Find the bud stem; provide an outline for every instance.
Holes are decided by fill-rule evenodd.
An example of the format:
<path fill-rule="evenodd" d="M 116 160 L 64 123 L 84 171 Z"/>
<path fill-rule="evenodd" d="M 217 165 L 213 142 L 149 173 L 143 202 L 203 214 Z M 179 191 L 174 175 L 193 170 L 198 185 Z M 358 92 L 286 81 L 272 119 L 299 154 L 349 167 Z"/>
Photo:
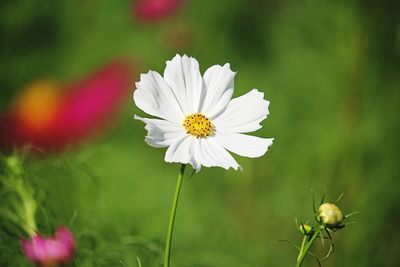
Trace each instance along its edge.
<path fill-rule="evenodd" d="M 308 236 L 306 235 L 304 235 L 300 249 L 299 254 L 297 258 L 297 261 L 301 260 L 300 259 L 300 257 L 303 253 L 305 244 L 306 244 Z"/>
<path fill-rule="evenodd" d="M 296 267 L 300 267 L 302 264 L 304 260 L 306 255 L 308 254 L 311 247 L 316 239 L 319 235 L 322 229 L 325 229 L 321 226 L 319 226 L 315 229 L 314 233 L 311 238 L 307 241 L 307 236 L 304 236 L 302 244 L 297 259 Z"/>

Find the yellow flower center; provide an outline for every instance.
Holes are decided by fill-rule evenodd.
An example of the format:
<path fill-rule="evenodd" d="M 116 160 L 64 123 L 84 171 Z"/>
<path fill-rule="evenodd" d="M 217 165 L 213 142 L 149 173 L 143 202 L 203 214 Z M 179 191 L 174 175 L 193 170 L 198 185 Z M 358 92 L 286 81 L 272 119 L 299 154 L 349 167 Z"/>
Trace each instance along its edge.
<path fill-rule="evenodd" d="M 209 136 L 213 133 L 213 126 L 209 118 L 205 117 L 203 114 L 199 113 L 195 113 L 185 117 L 183 124 L 188 134 L 191 134 L 197 137 L 197 138 L 201 138 Z"/>

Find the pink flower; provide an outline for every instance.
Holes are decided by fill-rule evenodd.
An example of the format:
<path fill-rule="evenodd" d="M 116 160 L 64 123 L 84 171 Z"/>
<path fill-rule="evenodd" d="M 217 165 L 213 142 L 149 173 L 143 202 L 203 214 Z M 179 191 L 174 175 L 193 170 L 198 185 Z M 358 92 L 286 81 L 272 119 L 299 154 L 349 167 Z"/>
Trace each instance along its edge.
<path fill-rule="evenodd" d="M 38 234 L 30 239 L 21 238 L 20 243 L 22 250 L 29 261 L 38 266 L 43 267 L 54 267 L 70 263 L 72 261 L 76 248 L 76 243 L 74 238 L 72 234 L 68 229 L 64 227 L 60 227 L 57 231 L 54 236 L 50 237 L 44 237 Z"/>
<path fill-rule="evenodd" d="M 183 4 L 183 0 L 137 0 L 134 5 L 134 14 L 136 18 L 142 21 L 156 21 L 161 19 L 176 12 Z"/>
<path fill-rule="evenodd" d="M 130 64 L 122 59 L 107 64 L 97 71 L 76 82 L 64 85 L 53 81 L 45 80 L 39 80 L 27 86 L 16 100 L 7 114 L 0 119 L 0 146 L 9 148 L 28 145 L 40 151 L 59 151 L 71 144 L 90 136 L 103 127 L 116 112 L 124 98 L 129 95 L 129 90 L 133 83 L 133 72 Z"/>
<path fill-rule="evenodd" d="M 68 144 L 81 139 L 94 133 L 99 129 L 105 126 L 116 112 L 120 106 L 121 102 L 129 95 L 133 82 L 133 73 L 129 65 L 123 61 L 115 61 L 93 74 L 86 78 L 68 86 L 70 91 L 65 97 L 63 104 L 61 105 L 59 115 L 54 125 L 54 134 L 58 139 L 57 144 Z"/>

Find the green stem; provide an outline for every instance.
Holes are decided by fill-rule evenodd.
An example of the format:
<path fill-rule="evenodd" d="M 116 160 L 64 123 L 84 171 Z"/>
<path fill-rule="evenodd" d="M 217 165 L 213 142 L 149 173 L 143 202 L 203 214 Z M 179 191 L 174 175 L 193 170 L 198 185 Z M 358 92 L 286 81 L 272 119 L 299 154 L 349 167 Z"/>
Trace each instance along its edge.
<path fill-rule="evenodd" d="M 304 238 L 297 260 L 296 267 L 300 267 L 302 264 L 311 247 L 323 228 L 322 226 L 318 226 L 314 233 L 309 241 L 304 244 Z"/>
<path fill-rule="evenodd" d="M 185 170 L 186 165 L 182 164 L 180 169 L 180 173 L 179 173 L 177 182 L 174 196 L 170 215 L 168 229 L 166 241 L 165 251 L 164 262 L 164 267 L 169 267 L 170 265 L 170 260 L 171 248 L 173 232 L 176 213 L 179 197 L 182 185 L 184 172 Z"/>
<path fill-rule="evenodd" d="M 23 180 L 24 179 L 20 176 L 14 178 L 15 180 L 14 185 L 14 189 L 19 196 L 22 204 L 16 206 L 17 211 L 20 217 L 20 221 L 21 227 L 25 230 L 27 234 L 31 237 L 35 236 L 37 232 L 37 227 L 35 217 L 37 209 L 37 204 L 33 196 L 33 192 Z"/>
<path fill-rule="evenodd" d="M 304 235 L 300 249 L 298 257 L 297 256 L 297 260 L 298 262 L 300 258 L 303 253 L 305 244 L 306 244 L 307 240 L 307 235 Z"/>

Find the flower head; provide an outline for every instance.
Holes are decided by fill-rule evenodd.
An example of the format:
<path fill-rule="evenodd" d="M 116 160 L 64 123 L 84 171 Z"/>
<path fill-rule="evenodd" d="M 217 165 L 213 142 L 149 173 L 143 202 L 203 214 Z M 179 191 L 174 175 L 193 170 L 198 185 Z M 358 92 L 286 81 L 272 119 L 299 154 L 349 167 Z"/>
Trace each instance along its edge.
<path fill-rule="evenodd" d="M 0 146 L 9 148 L 13 146 L 21 146 L 30 145 L 42 151 L 55 150 L 59 151 L 71 144 L 90 136 L 107 123 L 109 117 L 116 112 L 128 90 L 132 77 L 132 72 L 129 63 L 122 60 L 118 60 L 109 63 L 97 71 L 76 82 L 64 85 L 50 80 L 39 80 L 27 86 L 17 98 L 8 113 L 0 119 Z"/>
<path fill-rule="evenodd" d="M 72 261 L 76 248 L 76 243 L 74 238 L 72 234 L 68 229 L 64 227 L 60 227 L 57 231 L 54 236 L 50 237 L 44 237 L 38 234 L 30 239 L 21 239 L 20 241 L 21 247 L 26 257 L 33 263 L 38 266 L 43 267 L 54 267 L 63 265 L 68 263 Z"/>
<path fill-rule="evenodd" d="M 144 122 L 148 133 L 145 140 L 152 147 L 168 147 L 165 157 L 165 161 L 192 165 L 198 172 L 202 166 L 209 167 L 218 166 L 227 169 L 232 168 L 237 170 L 240 166 L 228 151 L 247 157 L 255 158 L 264 155 L 274 140 L 270 138 L 261 138 L 244 134 L 261 128 L 260 122 L 267 118 L 269 102 L 264 99 L 264 94 L 255 89 L 242 96 L 232 99 L 235 73 L 231 70 L 229 64 L 213 66 L 207 69 L 202 77 L 197 60 L 191 57 L 176 55 L 173 59 L 167 62 L 163 77 L 155 71 L 150 71 L 146 74 L 142 74 L 134 92 L 134 102 L 142 111 L 159 118 L 142 118 L 136 115 L 135 118 Z"/>

